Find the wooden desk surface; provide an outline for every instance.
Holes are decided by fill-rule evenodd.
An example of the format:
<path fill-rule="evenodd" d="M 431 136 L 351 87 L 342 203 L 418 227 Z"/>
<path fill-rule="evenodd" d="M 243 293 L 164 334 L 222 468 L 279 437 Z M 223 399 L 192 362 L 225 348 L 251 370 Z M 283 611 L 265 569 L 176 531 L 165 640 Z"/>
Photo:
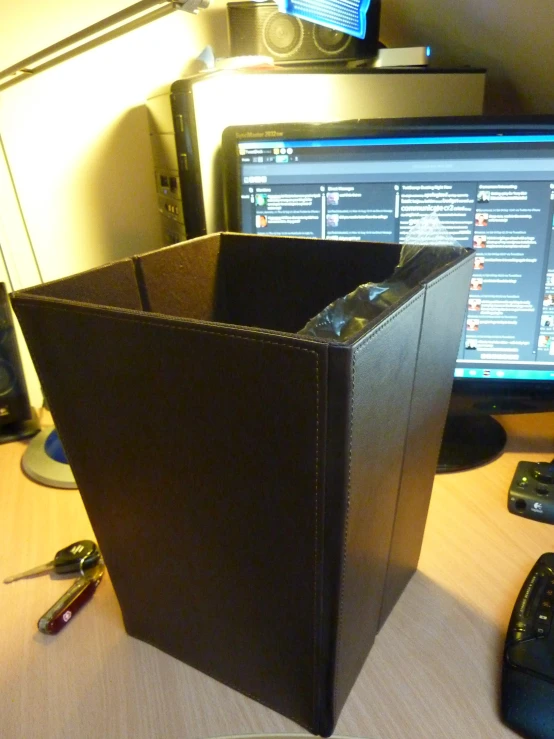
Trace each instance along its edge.
<path fill-rule="evenodd" d="M 498 721 L 501 652 L 506 628 L 515 599 L 532 564 L 542 553 L 554 549 L 554 527 L 516 517 L 507 511 L 507 491 L 518 460 L 550 460 L 554 454 L 554 414 L 501 418 L 510 436 L 506 453 L 499 460 L 477 470 L 436 477 L 419 568 L 379 635 L 342 713 L 334 735 L 372 739 L 499 739 L 516 736 Z M 237 734 L 307 734 L 292 722 L 125 633 L 116 597 L 107 574 L 93 599 L 58 636 L 50 637 L 37 632 L 36 621 L 68 586 L 68 582 L 48 575 L 0 586 L 0 735 L 9 739 L 127 739 L 194 739 Z M 19 469 L 25 442 L 0 445 L 0 579 L 50 559 L 56 550 L 79 538 L 95 538 L 78 492 L 44 487 L 27 480 Z"/>

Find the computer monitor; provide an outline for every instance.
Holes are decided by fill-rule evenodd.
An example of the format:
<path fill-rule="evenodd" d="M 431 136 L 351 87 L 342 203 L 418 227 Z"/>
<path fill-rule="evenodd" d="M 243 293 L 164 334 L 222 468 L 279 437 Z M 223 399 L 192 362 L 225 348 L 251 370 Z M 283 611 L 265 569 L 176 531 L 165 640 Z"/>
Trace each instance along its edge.
<path fill-rule="evenodd" d="M 438 221 L 449 242 L 475 249 L 474 270 L 469 289 L 467 311 L 454 373 L 452 394 L 438 468 L 438 472 L 475 467 L 499 456 L 507 439 L 503 427 L 493 416 L 554 410 L 554 115 L 514 119 L 480 117 L 355 121 L 312 125 L 294 124 L 228 127 L 223 133 L 222 148 L 226 186 L 227 230 L 260 234 L 403 243 L 423 219 Z"/>

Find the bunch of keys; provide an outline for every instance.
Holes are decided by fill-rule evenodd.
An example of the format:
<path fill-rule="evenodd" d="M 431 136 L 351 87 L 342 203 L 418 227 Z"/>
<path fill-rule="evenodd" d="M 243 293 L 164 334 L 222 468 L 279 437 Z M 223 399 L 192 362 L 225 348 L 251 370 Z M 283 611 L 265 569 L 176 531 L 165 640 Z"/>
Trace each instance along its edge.
<path fill-rule="evenodd" d="M 99 550 L 95 542 L 88 540 L 83 540 L 74 543 L 56 553 L 53 560 L 16 575 L 5 578 L 3 582 L 7 584 L 17 580 L 34 576 L 49 572 L 54 572 L 58 574 L 80 573 L 80 576 L 62 596 L 38 621 L 38 629 L 44 634 L 56 634 L 67 624 L 72 617 L 92 597 L 102 578 L 104 571 L 104 564 Z"/>

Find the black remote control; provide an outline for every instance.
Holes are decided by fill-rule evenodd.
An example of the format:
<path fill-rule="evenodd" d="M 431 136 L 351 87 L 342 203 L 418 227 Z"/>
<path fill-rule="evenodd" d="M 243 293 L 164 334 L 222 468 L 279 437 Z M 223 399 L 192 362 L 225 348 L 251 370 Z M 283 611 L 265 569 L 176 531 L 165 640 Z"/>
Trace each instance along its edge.
<path fill-rule="evenodd" d="M 525 580 L 517 599 L 511 617 L 505 642 L 503 661 L 501 707 L 502 717 L 506 724 L 530 739 L 554 739 L 554 629 L 552 623 L 554 608 L 554 553 L 546 553 L 539 558 Z"/>
<path fill-rule="evenodd" d="M 547 523 L 554 523 L 554 463 L 522 461 L 518 463 L 514 477 L 511 484 L 508 496 L 508 508 L 511 513 Z"/>

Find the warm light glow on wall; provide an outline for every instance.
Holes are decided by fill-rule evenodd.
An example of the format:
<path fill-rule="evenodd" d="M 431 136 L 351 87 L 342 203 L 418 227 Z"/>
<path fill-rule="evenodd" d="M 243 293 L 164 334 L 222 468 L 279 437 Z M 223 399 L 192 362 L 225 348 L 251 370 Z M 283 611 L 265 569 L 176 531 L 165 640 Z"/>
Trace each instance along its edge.
<path fill-rule="evenodd" d="M 0 92 L 0 130 L 7 161 L 0 157 L 0 249 L 15 289 L 66 276 L 118 258 L 161 246 L 161 239 L 145 104 L 152 91 L 181 77 L 206 44 L 212 42 L 208 10 L 196 16 L 177 11 L 59 64 Z M 24 343 L 20 344 L 33 405 L 40 404 L 40 388 Z M 22 11 L 21 34 L 25 34 L 25 15 Z M 49 28 L 45 37 L 51 39 L 56 32 Z"/>
<path fill-rule="evenodd" d="M 88 51 L 0 93 L 0 129 L 33 248 L 45 280 L 76 272 L 109 260 L 157 246 L 159 237 L 159 223 L 154 186 L 153 167 L 144 102 L 153 90 L 182 76 L 191 60 L 197 56 L 206 44 L 206 28 L 202 17 L 176 12 Z"/>

